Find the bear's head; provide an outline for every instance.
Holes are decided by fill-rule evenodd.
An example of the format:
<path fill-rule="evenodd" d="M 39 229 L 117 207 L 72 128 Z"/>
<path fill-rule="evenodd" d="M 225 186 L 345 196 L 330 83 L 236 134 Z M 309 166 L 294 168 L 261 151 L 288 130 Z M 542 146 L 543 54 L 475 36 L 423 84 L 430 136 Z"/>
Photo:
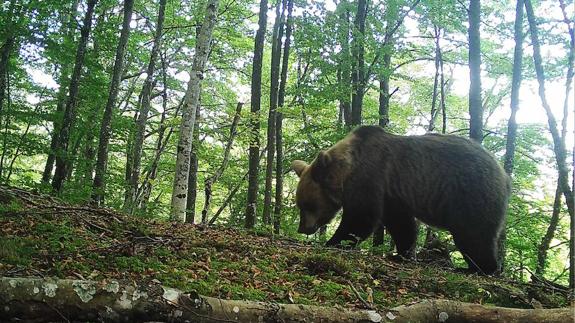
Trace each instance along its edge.
<path fill-rule="evenodd" d="M 300 220 L 298 232 L 306 234 L 313 234 L 322 226 L 328 224 L 335 216 L 342 205 L 343 184 L 350 168 L 347 156 L 338 156 L 337 151 L 331 150 L 320 152 L 314 161 L 310 164 L 300 160 L 296 160 L 292 162 L 292 168 L 300 178 L 296 192 L 296 204 L 300 211 Z"/>

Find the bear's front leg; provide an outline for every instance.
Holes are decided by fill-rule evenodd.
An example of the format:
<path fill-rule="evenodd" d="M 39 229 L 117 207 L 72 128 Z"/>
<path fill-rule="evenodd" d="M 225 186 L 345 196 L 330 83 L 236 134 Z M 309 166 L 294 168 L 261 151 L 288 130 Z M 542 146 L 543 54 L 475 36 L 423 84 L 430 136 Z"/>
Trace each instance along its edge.
<path fill-rule="evenodd" d="M 373 231 L 379 215 L 381 212 L 380 204 L 376 202 L 368 205 L 357 205 L 356 208 L 344 206 L 342 217 L 340 224 L 333 236 L 326 244 L 326 246 L 333 246 L 347 248 L 354 248 L 362 241 L 366 239 Z M 352 213 L 349 209 L 354 210 Z"/>

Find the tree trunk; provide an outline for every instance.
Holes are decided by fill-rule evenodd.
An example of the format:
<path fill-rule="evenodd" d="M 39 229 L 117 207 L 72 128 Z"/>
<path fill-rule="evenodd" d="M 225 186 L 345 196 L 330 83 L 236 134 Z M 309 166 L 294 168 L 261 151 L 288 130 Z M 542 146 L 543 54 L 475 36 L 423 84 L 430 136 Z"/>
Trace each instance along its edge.
<path fill-rule="evenodd" d="M 379 107 L 379 118 L 378 125 L 385 129 L 389 123 L 389 112 L 390 94 L 389 89 L 391 74 L 391 49 L 392 45 L 391 41 L 385 46 L 390 48 L 384 48 L 384 53 L 382 58 L 384 70 L 380 80 Z M 385 227 L 383 224 L 378 224 L 373 234 L 372 246 L 377 247 L 384 244 Z"/>
<path fill-rule="evenodd" d="M 523 0 L 517 0 L 516 9 L 516 15 L 514 27 L 514 35 L 515 45 L 512 76 L 511 99 L 510 107 L 512 111 L 508 121 L 507 137 L 506 142 L 506 150 L 504 160 L 504 169 L 509 176 L 513 174 L 514 157 L 516 146 L 516 137 L 517 131 L 516 114 L 519 109 L 519 94 L 522 78 L 522 66 L 523 52 L 522 48 L 523 42 Z M 501 268 L 503 272 L 506 249 L 506 230 L 505 226 L 498 240 L 498 256 Z"/>
<path fill-rule="evenodd" d="M 391 66 L 391 54 L 386 50 L 382 57 L 383 65 L 384 70 L 380 80 L 379 107 L 379 121 L 378 123 L 380 126 L 385 128 L 389 123 L 389 105 L 391 96 L 389 90 L 390 90 Z"/>
<path fill-rule="evenodd" d="M 190 154 L 190 165 L 188 179 L 188 192 L 186 200 L 186 218 L 185 222 L 191 224 L 195 223 L 195 212 L 197 196 L 197 186 L 199 162 L 198 152 L 200 147 L 201 143 L 199 139 L 200 129 L 199 125 L 201 117 L 201 104 L 198 104 L 195 115 L 195 121 L 193 133 L 192 146 Z"/>
<path fill-rule="evenodd" d="M 480 38 L 480 0 L 470 0 L 470 6 L 468 11 L 469 19 L 469 27 L 468 31 L 469 39 L 469 63 L 470 77 L 469 100 L 470 130 L 470 138 L 480 143 L 483 141 L 483 114 L 481 94 L 481 61 Z"/>
<path fill-rule="evenodd" d="M 104 203 L 105 189 L 105 178 L 107 169 L 108 155 L 108 146 L 112 131 L 111 127 L 112 123 L 113 112 L 118 96 L 121 77 L 123 70 L 125 53 L 130 31 L 130 24 L 132 15 L 134 0 L 125 0 L 124 4 L 122 28 L 116 50 L 116 54 L 107 102 L 105 107 L 100 129 L 96 164 L 92 195 L 92 202 L 96 205 L 100 205 Z"/>
<path fill-rule="evenodd" d="M 283 37 L 284 21 L 286 4 L 284 0 L 278 0 L 276 7 L 276 18 L 274 23 L 272 39 L 271 65 L 270 78 L 270 103 L 267 130 L 267 147 L 268 145 L 266 164 L 266 172 L 264 193 L 263 220 L 264 225 L 271 224 L 272 196 L 272 190 L 275 149 L 275 133 L 276 111 L 278 103 L 278 97 L 281 57 L 281 41 Z"/>
<path fill-rule="evenodd" d="M 559 133 L 556 120 L 546 98 L 545 89 L 545 78 L 540 51 L 540 47 L 538 35 L 538 30 L 532 5 L 530 0 L 525 0 L 525 7 L 530 29 L 530 33 L 533 47 L 533 54 L 534 62 L 537 78 L 539 85 L 539 94 L 542 105 L 548 117 L 548 126 L 552 136 L 554 147 L 555 157 L 559 173 L 559 184 L 564 195 L 570 216 L 574 215 L 574 203 L 571 188 L 568 179 L 569 174 L 566 163 L 566 153 L 565 142 Z"/>
<path fill-rule="evenodd" d="M 73 71 L 70 80 L 69 91 L 65 107 L 61 126 L 59 130 L 57 143 L 55 151 L 56 155 L 56 168 L 52 184 L 54 190 L 60 193 L 65 178 L 68 173 L 68 158 L 67 154 L 71 131 L 75 121 L 79 89 L 80 80 L 84 63 L 84 58 L 87 44 L 92 25 L 92 18 L 95 6 L 98 0 L 87 0 L 87 10 L 83 21 L 83 25 L 81 29 L 81 36 L 78 44 Z"/>
<path fill-rule="evenodd" d="M 435 123 L 437 116 L 438 112 L 437 103 L 439 95 L 440 77 L 440 63 L 442 59 L 441 54 L 440 44 L 439 44 L 441 33 L 441 28 L 435 25 L 434 26 L 435 54 L 434 63 L 435 69 L 434 80 L 431 105 L 430 120 L 428 127 L 428 132 L 433 132 L 435 128 Z"/>
<path fill-rule="evenodd" d="M 561 209 L 561 199 L 562 193 L 561 189 L 558 185 L 557 187 L 553 205 L 552 215 L 547 230 L 538 247 L 537 254 L 537 263 L 535 271 L 535 274 L 543 277 L 546 265 L 547 253 L 549 249 L 551 241 L 554 237 L 557 226 L 559 221 L 559 217 Z"/>
<path fill-rule="evenodd" d="M 350 65 L 352 61 L 350 51 L 350 27 L 349 23 L 350 15 L 348 7 L 348 0 L 343 0 L 338 4 L 342 7 L 339 19 L 341 22 L 339 26 L 339 41 L 341 48 L 341 57 L 339 61 L 339 70 L 341 75 L 340 80 L 340 107 L 344 123 L 347 128 L 351 128 L 351 72 Z"/>
<path fill-rule="evenodd" d="M 530 33 L 533 47 L 533 56 L 537 78 L 539 85 L 539 94 L 543 107 L 546 112 L 548 119 L 548 124 L 553 140 L 555 156 L 559 174 L 558 184 L 565 198 L 569 214 L 572 221 L 575 217 L 574 210 L 574 200 L 568 178 L 569 175 L 566 163 L 566 151 L 564 138 L 562 138 L 557 128 L 557 124 L 554 116 L 546 98 L 545 91 L 545 78 L 540 51 L 540 46 L 538 36 L 538 30 L 532 5 L 530 0 L 525 0 L 525 7 L 530 29 Z M 572 273 L 575 269 L 571 265 L 570 270 L 570 286 L 574 285 Z M 573 247 L 571 247 L 570 258 L 570 262 L 572 265 L 575 261 L 573 258 Z M 571 224 L 573 227 L 573 220 Z"/>
<path fill-rule="evenodd" d="M 71 64 L 66 60 L 63 61 L 60 67 L 60 74 L 58 79 L 59 87 L 57 97 L 56 111 L 53 118 L 53 127 L 51 135 L 51 141 L 46 163 L 44 169 L 41 182 L 47 184 L 49 183 L 51 178 L 55 160 L 55 150 L 58 144 L 57 143 L 62 114 L 64 110 L 66 99 L 66 94 L 68 87 L 70 70 Z M 62 32 L 67 40 L 71 40 L 76 29 L 72 27 L 76 22 L 76 14 L 79 0 L 74 0 L 71 6 L 69 17 L 67 22 L 62 22 Z"/>
<path fill-rule="evenodd" d="M 154 75 L 157 58 L 160 50 L 166 4 L 166 0 L 161 0 L 159 6 L 157 22 L 154 39 L 154 44 L 152 48 L 146 72 L 147 76 L 142 89 L 141 94 L 142 101 L 140 102 L 138 118 L 136 124 L 136 131 L 134 137 L 132 165 L 130 179 L 128 184 L 130 192 L 128 196 L 128 210 L 133 211 L 136 206 L 137 200 L 139 180 L 141 169 L 143 144 L 145 135 L 145 130 L 151 103 L 151 96 L 154 85 Z"/>
<path fill-rule="evenodd" d="M 251 103 L 250 126 L 249 170 L 248 171 L 248 186 L 245 221 L 245 227 L 250 229 L 254 227 L 257 213 L 258 180 L 259 168 L 259 160 L 260 140 L 259 136 L 260 124 L 261 89 L 262 65 L 265 36 L 267 21 L 267 0 L 260 0 L 260 9 L 258 21 L 259 26 L 256 34 L 254 48 L 253 67 L 251 81 Z"/>
<path fill-rule="evenodd" d="M 3 109 L 7 91 L 9 76 L 9 72 L 10 56 L 14 48 L 16 41 L 16 36 L 14 33 L 14 23 L 13 19 L 20 14 L 14 10 L 16 10 L 16 0 L 11 0 L 8 6 L 9 20 L 4 28 L 6 28 L 6 34 L 4 42 L 0 48 L 0 124 L 2 123 L 1 121 L 4 110 Z"/>
<path fill-rule="evenodd" d="M 364 54 L 365 50 L 364 45 L 365 37 L 365 30 L 367 10 L 367 0 L 358 0 L 356 18 L 355 16 L 352 44 L 354 67 L 352 74 L 353 93 L 352 93 L 351 122 L 353 126 L 362 124 L 362 107 L 365 90 L 365 69 Z"/>
<path fill-rule="evenodd" d="M 24 321 L 92 321 L 102 320 L 109 322 L 142 321 L 197 322 L 258 322 L 263 318 L 271 322 L 398 322 L 432 322 L 436 321 L 473 322 L 572 322 L 575 317 L 571 308 L 546 309 L 519 309 L 496 307 L 446 300 L 425 300 L 415 303 L 380 311 L 295 304 L 283 304 L 238 300 L 228 300 L 199 295 L 195 292 L 186 293 L 176 289 L 155 284 L 139 284 L 135 286 L 114 280 L 100 282 L 68 279 L 52 280 L 32 278 L 15 278 L 5 277 L 0 279 L 0 304 L 4 310 L 0 312 L 0 319 L 10 320 L 15 318 Z"/>
<path fill-rule="evenodd" d="M 195 211 L 197 196 L 197 181 L 198 167 L 199 165 L 197 152 L 199 143 L 199 141 L 196 135 L 199 133 L 199 130 L 194 130 L 194 140 L 192 150 L 190 154 L 190 165 L 188 183 L 188 194 L 186 204 L 186 223 L 195 224 Z"/>
<path fill-rule="evenodd" d="M 293 20 L 292 16 L 293 10 L 293 0 L 288 0 L 288 10 L 286 28 L 286 35 L 282 59 L 282 65 L 278 97 L 278 104 L 279 110 L 276 114 L 276 132 L 275 136 L 276 142 L 276 177 L 275 198 L 274 217 L 273 225 L 275 234 L 279 234 L 281 225 L 283 194 L 283 135 L 282 131 L 283 121 L 283 114 L 281 110 L 284 106 L 286 85 L 287 83 L 287 75 L 289 67 L 289 57 L 291 42 L 291 37 L 293 29 Z"/>
<path fill-rule="evenodd" d="M 568 67 L 565 88 L 564 112 L 562 136 L 565 140 L 567 128 L 566 125 L 568 112 L 569 102 L 572 97 L 570 96 L 571 86 L 574 78 L 575 70 L 574 72 L 575 52 L 575 28 L 572 20 L 567 12 L 564 0 L 559 0 L 560 7 L 563 15 L 564 21 L 567 25 L 570 39 L 570 43 L 568 61 Z M 569 276 L 569 285 L 571 289 L 575 289 L 575 213 L 570 213 L 570 251 L 569 255 L 570 259 Z M 573 182 L 572 187 L 575 187 L 575 146 L 573 152 Z M 575 198 L 573 195 L 571 199 Z"/>
<path fill-rule="evenodd" d="M 509 176 L 513 173 L 513 169 L 517 129 L 516 114 L 519 109 L 519 92 L 522 79 L 522 63 L 523 51 L 522 47 L 523 43 L 523 0 L 517 0 L 516 9 L 516 15 L 514 29 L 515 49 L 514 54 L 512 78 L 511 97 L 511 114 L 509 118 L 508 123 L 506 147 L 506 151 L 504 159 L 504 169 Z"/>
<path fill-rule="evenodd" d="M 238 102 L 232 122 L 230 128 L 230 132 L 228 140 L 224 152 L 222 163 L 219 168 L 215 171 L 213 175 L 205 179 L 205 200 L 203 209 L 201 213 L 202 215 L 201 224 L 206 224 L 207 223 L 212 194 L 212 185 L 220 179 L 228 165 L 230 153 L 237 133 L 237 128 L 241 115 L 241 111 L 244 103 Z"/>
<path fill-rule="evenodd" d="M 188 187 L 190 156 L 196 111 L 199 103 L 201 81 L 204 77 L 203 73 L 206 65 L 211 44 L 212 32 L 216 22 L 217 9 L 219 0 L 209 0 L 207 6 L 205 18 L 196 41 L 195 54 L 187 90 L 177 148 L 177 154 L 175 175 L 171 203 L 171 219 L 174 221 L 185 222 Z"/>
<path fill-rule="evenodd" d="M 208 225 L 213 225 L 223 211 L 229 204 L 235 195 L 239 190 L 243 183 L 245 181 L 249 174 L 249 170 L 245 173 L 241 179 L 236 185 L 230 192 L 224 201 L 215 213 L 208 223 Z M 261 151 L 259 156 L 258 157 L 259 160 L 261 160 L 265 154 L 267 150 L 267 147 Z"/>

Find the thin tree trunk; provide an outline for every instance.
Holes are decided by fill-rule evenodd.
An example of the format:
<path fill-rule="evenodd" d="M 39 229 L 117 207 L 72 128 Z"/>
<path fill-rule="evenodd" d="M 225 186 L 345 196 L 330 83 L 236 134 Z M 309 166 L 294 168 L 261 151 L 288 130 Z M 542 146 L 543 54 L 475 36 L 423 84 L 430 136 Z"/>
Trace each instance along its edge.
<path fill-rule="evenodd" d="M 270 80 L 270 103 L 267 130 L 267 143 L 268 149 L 267 153 L 264 194 L 263 215 L 263 223 L 267 225 L 271 223 L 272 197 L 273 191 L 272 185 L 273 183 L 273 176 L 275 149 L 275 133 L 276 111 L 278 103 L 278 97 L 281 57 L 281 41 L 283 37 L 285 10 L 286 7 L 285 0 L 277 0 L 276 9 L 276 18 L 274 23 L 272 39 L 271 65 Z"/>
<path fill-rule="evenodd" d="M 519 94 L 522 78 L 522 66 L 523 52 L 522 48 L 523 42 L 523 9 L 524 5 L 523 0 L 517 0 L 516 9 L 516 15 L 514 27 L 514 33 L 515 45 L 512 77 L 511 100 L 510 109 L 511 107 L 511 114 L 509 118 L 508 123 L 506 146 L 506 151 L 504 159 L 504 169 L 509 176 L 513 174 L 514 157 L 516 146 L 516 137 L 517 131 L 516 114 L 519 109 Z M 498 245 L 498 255 L 499 261 L 502 267 L 500 271 L 503 271 L 506 251 L 506 229 L 505 227 L 499 238 Z"/>
<path fill-rule="evenodd" d="M 195 224 L 195 212 L 197 196 L 197 180 L 199 164 L 198 158 L 198 154 L 197 154 L 200 142 L 199 141 L 199 129 L 195 129 L 194 132 L 194 138 L 190 155 L 190 165 L 188 183 L 188 192 L 186 204 L 186 223 Z M 200 127 L 196 124 L 195 128 L 199 128 Z"/>
<path fill-rule="evenodd" d="M 132 166 L 131 174 L 129 182 L 129 189 L 130 191 L 128 205 L 128 210 L 133 211 L 137 202 L 138 189 L 142 158 L 142 152 L 146 125 L 151 104 L 151 94 L 153 89 L 155 68 L 158 55 L 160 50 L 164 19 L 165 14 L 166 0 L 161 0 L 159 6 L 157 22 L 153 45 L 150 56 L 146 72 L 147 76 L 142 89 L 141 96 L 142 99 L 139 108 L 139 113 L 136 125 L 136 132 L 134 138 Z"/>
<path fill-rule="evenodd" d="M 341 22 L 339 26 L 339 40 L 341 48 L 341 56 L 338 67 L 341 72 L 340 92 L 341 91 L 340 105 L 342 112 L 344 124 L 347 128 L 351 127 L 351 70 L 350 65 L 352 61 L 350 51 L 350 26 L 349 22 L 350 16 L 347 0 L 343 0 L 339 3 L 343 8 L 339 18 Z"/>
<path fill-rule="evenodd" d="M 389 105 L 391 96 L 389 91 L 390 89 L 391 65 L 391 53 L 388 53 L 386 49 L 386 51 L 383 55 L 382 59 L 384 72 L 380 80 L 379 107 L 379 119 L 378 123 L 380 126 L 385 128 L 389 123 Z"/>
<path fill-rule="evenodd" d="M 75 122 L 80 80 L 84 63 L 84 58 L 87 44 L 92 25 L 92 18 L 95 6 L 98 0 L 87 0 L 87 10 L 83 21 L 83 25 L 81 31 L 81 36 L 78 45 L 76 54 L 74 67 L 70 81 L 69 92 L 64 110 L 61 128 L 59 130 L 58 138 L 56 148 L 56 168 L 52 184 L 54 190 L 60 193 L 65 178 L 68 173 L 68 156 L 67 156 L 71 130 Z"/>
<path fill-rule="evenodd" d="M 25 129 L 21 136 L 17 146 L 8 167 L 8 173 L 4 182 L 9 184 L 10 178 L 13 172 L 13 168 L 15 162 L 19 156 L 23 146 L 26 141 L 26 138 L 29 132 L 32 123 L 31 120 L 27 121 Z M 41 106 L 42 101 L 44 97 L 45 89 L 39 96 L 39 101 L 36 105 L 33 111 L 33 115 L 37 114 Z"/>
<path fill-rule="evenodd" d="M 166 148 L 174 131 L 174 127 L 170 126 L 168 132 L 164 137 L 165 130 L 165 124 L 163 130 L 160 132 L 156 146 L 156 150 L 155 155 L 152 161 L 148 171 L 139 190 L 137 204 L 140 209 L 145 210 L 147 204 L 149 200 L 152 188 L 152 184 L 157 177 L 158 171 L 158 166 L 160 159 Z M 175 110 L 174 115 L 177 116 L 181 107 L 183 104 L 183 99 Z M 194 141 L 196 141 L 198 136 L 196 134 L 194 137 Z M 194 151 L 195 147 L 191 150 Z M 165 103 L 163 107 L 166 107 Z M 165 99 L 167 102 L 167 97 Z M 193 162 L 190 163 L 193 165 Z"/>
<path fill-rule="evenodd" d="M 365 92 L 365 67 L 364 54 L 365 50 L 364 45 L 364 41 L 367 10 L 367 0 L 358 0 L 357 11 L 354 23 L 354 28 L 352 44 L 354 67 L 352 74 L 352 78 L 353 90 L 352 94 L 351 121 L 352 125 L 360 125 L 362 121 L 362 109 L 363 99 Z"/>
<path fill-rule="evenodd" d="M 15 10 L 16 4 L 16 0 L 11 0 L 9 5 L 8 10 L 10 17 L 6 27 L 2 27 L 6 29 L 6 34 L 4 43 L 0 47 L 0 118 L 3 113 L 4 103 L 7 93 L 9 73 L 8 71 L 9 67 L 10 60 L 10 56 L 14 48 L 16 41 L 16 36 L 14 33 L 14 24 L 13 19 L 18 14 Z"/>
<path fill-rule="evenodd" d="M 218 209 L 208 223 L 208 225 L 213 225 L 218 218 L 226 207 L 227 207 L 235 195 L 239 190 L 243 183 L 245 181 L 249 174 L 249 170 L 245 173 L 241 179 L 232 190 Z M 266 146 L 260 153 L 258 157 L 259 160 L 261 160 L 265 154 L 267 150 Z"/>
<path fill-rule="evenodd" d="M 543 276 L 545 270 L 547 257 L 547 253 L 549 249 L 551 241 L 554 237 L 556 228 L 559 221 L 559 217 L 561 208 L 561 199 L 562 193 L 561 189 L 558 184 L 556 191 L 553 207 L 552 214 L 547 230 L 538 247 L 537 254 L 537 263 L 535 271 L 535 275 Z"/>
<path fill-rule="evenodd" d="M 428 127 L 428 132 L 433 132 L 435 128 L 435 122 L 437 117 L 438 111 L 437 104 L 439 93 L 440 71 L 441 51 L 439 42 L 441 33 L 441 29 L 437 26 L 434 25 L 435 54 L 434 64 L 435 68 L 434 80 L 432 97 L 430 117 L 430 121 Z"/>
<path fill-rule="evenodd" d="M 539 86 L 539 94 L 543 107 L 547 114 L 549 129 L 553 139 L 555 156 L 559 174 L 558 184 L 566 200 L 568 210 L 571 220 L 571 238 L 573 238 L 573 220 L 575 219 L 574 204 L 574 199 L 568 179 L 568 171 L 566 163 L 566 151 L 564 138 L 562 138 L 557 128 L 557 124 L 554 116 L 546 98 L 545 89 L 545 78 L 540 51 L 540 46 L 538 36 L 538 30 L 532 5 L 530 0 L 525 0 L 525 7 L 530 29 L 530 33 L 533 47 L 533 55 L 536 73 Z M 572 288 L 575 284 L 574 273 L 575 269 L 572 265 L 570 268 L 570 285 Z M 570 252 L 570 265 L 575 264 L 573 247 L 571 245 Z"/>
<path fill-rule="evenodd" d="M 238 102 L 232 122 L 230 127 L 230 131 L 228 141 L 225 148 L 222 163 L 220 166 L 212 175 L 205 179 L 205 183 L 204 190 L 205 194 L 204 199 L 204 206 L 201 213 L 201 223 L 206 225 L 208 218 L 211 201 L 212 193 L 212 188 L 213 184 L 217 182 L 223 174 L 228 165 L 231 149 L 233 145 L 235 138 L 237 134 L 237 128 L 241 115 L 241 111 L 243 106 L 243 102 Z"/>
<path fill-rule="evenodd" d="M 108 155 L 108 146 L 112 131 L 111 126 L 113 114 L 113 110 L 116 104 L 124 63 L 124 57 L 130 31 L 130 24 L 132 15 L 134 0 L 125 0 L 124 4 L 122 28 L 116 51 L 114 66 L 109 91 L 107 102 L 105 107 L 100 129 L 96 164 L 92 195 L 92 202 L 97 205 L 103 204 L 105 192 L 105 178 L 107 169 Z"/>
<path fill-rule="evenodd" d="M 539 94 L 542 105 L 548 117 L 548 126 L 552 136 L 556 161 L 559 173 L 559 184 L 565 198 L 570 216 L 573 216 L 574 210 L 574 203 L 571 189 L 568 178 L 569 174 L 566 163 L 566 152 L 565 143 L 557 128 L 557 123 L 547 100 L 545 92 L 545 78 L 540 51 L 540 47 L 538 35 L 538 30 L 532 5 L 530 0 L 525 0 L 525 7 L 530 29 L 530 33 L 533 47 L 533 53 L 534 62 L 537 78 L 539 85 Z"/>
<path fill-rule="evenodd" d="M 174 221 L 185 222 L 190 160 L 190 152 L 191 152 L 196 110 L 199 104 L 199 100 L 201 87 L 201 80 L 205 77 L 203 75 L 207 62 L 211 44 L 212 32 L 216 22 L 217 9 L 219 0 L 209 0 L 207 6 L 204 22 L 202 24 L 196 43 L 196 49 L 188 86 L 186 93 L 186 101 L 184 105 L 182 121 L 180 129 L 177 150 L 176 168 L 171 203 L 171 219 Z"/>
<path fill-rule="evenodd" d="M 291 42 L 291 38 L 293 27 L 292 15 L 293 9 L 293 0 L 288 0 L 288 10 L 286 28 L 286 39 L 284 45 L 282 60 L 282 66 L 278 96 L 278 104 L 279 110 L 276 114 L 276 137 L 276 176 L 275 199 L 274 215 L 273 218 L 274 233 L 279 234 L 281 226 L 283 194 L 283 136 L 282 132 L 283 114 L 281 110 L 284 106 L 286 85 L 287 81 L 287 75 L 289 67 L 289 57 Z"/>
<path fill-rule="evenodd" d="M 390 94 L 389 89 L 391 74 L 391 48 L 392 46 L 391 41 L 385 46 L 390 48 L 384 48 L 384 53 L 382 58 L 383 68 L 384 70 L 380 80 L 379 107 L 379 118 L 378 125 L 385 129 L 389 123 L 389 112 Z M 377 226 L 373 234 L 372 246 L 377 247 L 383 245 L 385 234 L 385 226 L 381 223 L 377 225 Z"/>
<path fill-rule="evenodd" d="M 564 115 L 562 125 L 562 137 L 564 141 L 567 133 L 567 118 L 569 106 L 571 87 L 575 75 L 575 31 L 574 22 L 570 18 L 566 10 L 566 5 L 564 0 L 559 0 L 561 10 L 563 15 L 564 21 L 567 25 L 570 39 L 567 76 L 565 86 L 565 96 L 563 112 Z M 569 271 L 569 287 L 573 290 L 575 287 L 575 212 L 570 213 L 570 233 L 569 264 L 570 262 Z M 573 152 L 573 180 L 572 187 L 575 187 L 575 146 Z M 572 193 L 571 199 L 573 204 L 575 202 L 575 197 Z"/>
<path fill-rule="evenodd" d="M 260 116 L 261 94 L 262 63 L 266 28 L 267 24 L 267 0 L 260 0 L 260 9 L 258 21 L 259 26 L 255 36 L 253 65 L 251 83 L 252 87 L 251 92 L 250 138 L 248 181 L 248 186 L 245 221 L 245 227 L 250 229 L 254 227 L 257 213 L 258 181 L 260 140 L 259 136 L 260 124 Z"/>
<path fill-rule="evenodd" d="M 483 114 L 481 94 L 481 61 L 480 38 L 480 0 L 470 0 L 470 6 L 468 11 L 469 19 L 469 27 L 468 31 L 469 39 L 469 65 L 470 77 L 469 100 L 470 130 L 470 138 L 480 143 L 483 141 Z"/>
<path fill-rule="evenodd" d="M 522 78 L 522 63 L 523 51 L 522 47 L 523 43 L 523 0 L 517 0 L 516 9 L 516 15 L 514 29 L 515 49 L 514 54 L 512 78 L 511 99 L 511 114 L 509 118 L 508 123 L 506 147 L 506 151 L 504 159 L 504 168 L 507 174 L 511 175 L 513 173 L 514 157 L 516 146 L 516 135 L 517 131 L 516 114 L 519 109 L 519 94 Z"/>
<path fill-rule="evenodd" d="M 70 69 L 71 65 L 67 60 L 63 60 L 60 69 L 60 75 L 58 80 L 59 86 L 57 97 L 56 111 L 53 117 L 53 127 L 51 135 L 51 141 L 46 163 L 44 169 L 41 182 L 48 185 L 52 176 L 52 173 L 56 156 L 55 151 L 58 145 L 58 137 L 61 121 L 61 117 L 64 111 L 66 100 L 66 93 L 68 88 Z M 67 40 L 71 40 L 76 29 L 72 27 L 76 22 L 76 14 L 79 0 L 75 0 L 72 4 L 70 14 L 67 23 L 63 23 L 62 32 L 65 36 Z"/>
<path fill-rule="evenodd" d="M 199 139 L 199 132 L 200 134 L 199 124 L 201 113 L 200 108 L 200 104 L 196 109 L 196 118 L 194 128 L 192 147 L 190 154 L 190 165 L 188 181 L 188 194 L 186 202 L 186 223 L 195 223 L 195 212 L 197 196 L 197 184 L 198 176 L 199 160 L 198 153 L 201 143 Z"/>

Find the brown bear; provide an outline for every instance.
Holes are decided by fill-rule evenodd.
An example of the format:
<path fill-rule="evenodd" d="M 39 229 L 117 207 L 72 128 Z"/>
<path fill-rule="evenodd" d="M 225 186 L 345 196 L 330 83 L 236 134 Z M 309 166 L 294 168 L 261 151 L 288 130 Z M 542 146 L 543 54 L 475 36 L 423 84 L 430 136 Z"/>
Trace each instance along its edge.
<path fill-rule="evenodd" d="M 390 134 L 377 126 L 361 126 L 326 151 L 321 151 L 311 165 L 299 160 L 292 162 L 292 168 L 300 178 L 296 193 L 296 202 L 300 212 L 299 233 L 313 234 L 322 226 L 330 222 L 339 210 L 343 208 L 341 223 L 327 245 L 338 246 L 344 241 L 353 246 L 367 238 L 380 223 L 384 225 L 394 241 L 399 255 L 410 256 L 414 249 L 417 236 L 416 218 L 429 225 L 449 231 L 469 266 L 469 270 L 485 274 L 498 273 L 500 266 L 497 256 L 497 243 L 504 224 L 510 191 L 510 179 L 493 156 L 478 144 L 459 136 L 430 134 L 419 136 L 402 136 Z"/>

